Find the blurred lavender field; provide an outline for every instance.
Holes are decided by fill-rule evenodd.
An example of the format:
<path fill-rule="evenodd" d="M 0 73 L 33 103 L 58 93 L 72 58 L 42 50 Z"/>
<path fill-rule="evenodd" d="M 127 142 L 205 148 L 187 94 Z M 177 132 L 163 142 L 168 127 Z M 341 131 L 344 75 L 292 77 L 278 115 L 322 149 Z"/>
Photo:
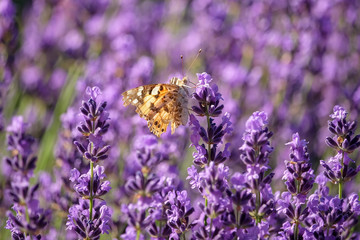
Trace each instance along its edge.
<path fill-rule="evenodd" d="M 360 0 L 246 0 L 240 1 L 192 0 L 188 1 L 86 0 L 0 0 L 0 145 L 2 159 L 0 181 L 0 239 L 33 239 L 40 234 L 42 239 L 100 239 L 140 239 L 358 239 L 360 206 L 358 206 L 359 178 L 355 175 L 359 171 L 358 130 L 351 124 L 360 117 Z M 199 85 L 189 103 L 189 108 L 206 103 L 208 107 L 203 113 L 195 112 L 188 125 L 179 127 L 172 136 L 169 130 L 159 138 L 150 133 L 146 121 L 136 114 L 133 107 L 124 108 L 121 95 L 124 91 L 147 84 L 168 83 L 171 77 L 183 78 L 182 54 L 184 58 L 185 73 L 191 81 Z M 247 160 L 250 155 L 247 143 L 253 134 L 267 139 L 255 146 L 264 149 L 264 180 L 264 189 L 240 183 L 240 175 L 250 172 Z M 311 183 L 299 198 L 285 182 L 291 180 L 288 162 L 294 155 L 315 171 L 306 175 Z M 302 210 L 303 217 L 294 217 L 302 223 L 294 227 L 286 220 L 285 191 L 296 199 L 290 202 Z M 316 194 L 320 196 L 318 204 L 331 205 L 337 212 L 321 210 L 323 225 L 310 229 L 311 221 L 319 216 L 311 202 Z M 213 157 L 198 141 L 208 142 L 201 131 L 216 131 L 215 125 L 209 125 L 210 117 L 223 134 L 206 146 L 215 148 Z M 217 187 L 225 185 L 217 190 L 196 185 L 196 176 L 206 178 L 212 171 L 216 172 Z M 94 204 L 94 218 L 89 222 L 89 197 L 90 177 L 97 180 Z M 327 165 L 319 162 L 341 158 L 341 176 L 332 177 Z M 252 203 L 249 191 L 266 202 L 254 203 L 256 215 L 249 215 Z M 231 204 L 243 208 L 242 218 L 229 210 Z M 324 223 L 334 215 L 342 215 L 342 220 L 332 220 L 333 225 Z M 259 217 L 261 203 L 271 210 Z M 200 48 L 203 52 L 186 72 Z M 243 202 L 236 205 L 237 192 L 242 194 Z M 89 158 L 94 165 L 94 175 L 89 172 Z M 210 106 L 223 107 L 211 113 Z M 346 199 L 335 207 L 335 200 Z M 322 226 L 333 230 L 322 233 Z M 276 211 L 285 213 L 274 216 Z M 343 206 L 353 203 L 349 209 Z"/>

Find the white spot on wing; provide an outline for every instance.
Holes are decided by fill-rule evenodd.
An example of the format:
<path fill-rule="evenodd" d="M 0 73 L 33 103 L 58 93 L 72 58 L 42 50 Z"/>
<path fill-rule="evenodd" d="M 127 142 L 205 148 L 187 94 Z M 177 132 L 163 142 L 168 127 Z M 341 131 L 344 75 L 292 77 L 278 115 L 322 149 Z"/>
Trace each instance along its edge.
<path fill-rule="evenodd" d="M 157 95 L 159 91 L 159 88 L 161 87 L 157 86 L 155 87 L 154 87 L 151 93 L 151 95 Z"/>
<path fill-rule="evenodd" d="M 142 96 L 143 90 L 144 89 L 143 86 L 141 86 L 138 88 L 137 95 L 138 96 Z"/>

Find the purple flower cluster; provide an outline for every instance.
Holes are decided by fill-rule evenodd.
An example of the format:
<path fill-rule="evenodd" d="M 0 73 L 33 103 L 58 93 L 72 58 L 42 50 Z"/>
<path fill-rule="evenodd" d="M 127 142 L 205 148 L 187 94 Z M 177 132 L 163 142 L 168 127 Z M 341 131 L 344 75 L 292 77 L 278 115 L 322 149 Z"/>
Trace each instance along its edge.
<path fill-rule="evenodd" d="M 24 239 L 28 236 L 32 238 L 41 239 L 41 235 L 45 232 L 47 226 L 50 219 L 50 211 L 40 208 L 37 194 L 40 184 L 38 183 L 31 187 L 30 178 L 32 177 L 36 162 L 37 157 L 33 155 L 34 139 L 29 135 L 26 132 L 28 126 L 24 122 L 22 116 L 17 116 L 12 119 L 11 125 L 6 128 L 7 136 L 8 151 L 10 152 L 11 156 L 5 158 L 6 167 L 5 166 L 8 183 L 9 184 L 8 195 L 12 200 L 12 212 L 7 212 L 8 218 L 5 228 L 10 230 L 13 239 Z"/>
<path fill-rule="evenodd" d="M 168 225 L 171 227 L 172 232 L 169 237 L 175 240 L 180 238 L 182 234 L 191 229 L 194 224 L 190 222 L 189 217 L 194 211 L 194 209 L 191 205 L 190 200 L 187 196 L 187 191 L 173 191 L 168 193 L 168 200 L 164 203 L 170 207 L 170 208 L 166 210 L 167 220 Z"/>
<path fill-rule="evenodd" d="M 66 224 L 68 230 L 73 230 L 77 233 L 79 237 L 86 239 L 100 239 L 100 235 L 104 233 L 109 233 L 112 210 L 108 207 L 106 203 L 102 198 L 111 188 L 109 181 L 102 180 L 106 177 L 104 171 L 104 167 L 98 165 L 94 166 L 98 161 L 107 159 L 107 153 L 110 147 L 103 142 L 102 137 L 107 131 L 109 127 L 108 121 L 109 114 L 106 110 L 106 102 L 100 101 L 101 90 L 97 87 L 87 87 L 86 92 L 89 97 L 88 101 L 83 101 L 80 110 L 85 122 L 80 122 L 77 129 L 84 137 L 83 143 L 77 141 L 73 141 L 79 151 L 85 159 L 90 162 L 90 168 L 87 174 L 81 174 L 75 167 L 71 172 L 70 181 L 74 183 L 73 188 L 80 197 L 78 204 L 72 206 L 69 210 L 68 220 Z"/>
<path fill-rule="evenodd" d="M 178 191 L 182 184 L 178 179 L 178 170 L 169 164 L 170 159 L 175 153 L 170 151 L 166 143 L 158 144 L 155 136 L 145 135 L 136 140 L 134 147 L 136 154 L 130 157 L 127 167 L 128 172 L 133 172 L 126 179 L 124 193 L 130 203 L 122 205 L 121 211 L 125 214 L 129 224 L 125 233 L 120 236 L 124 239 L 145 239 L 148 235 L 155 239 L 182 239 L 187 231 L 191 230 L 192 224 L 189 217 L 193 212 L 186 190 Z"/>
<path fill-rule="evenodd" d="M 218 92 L 218 88 L 216 84 L 210 85 L 212 79 L 210 75 L 206 73 L 198 74 L 199 83 L 193 96 L 193 97 L 198 103 L 198 105 L 193 106 L 192 109 L 198 116 L 206 116 L 208 125 L 206 129 L 202 127 L 194 115 L 190 115 L 190 123 L 192 130 L 191 141 L 196 150 L 193 155 L 194 159 L 194 164 L 203 167 L 213 161 L 217 165 L 225 161 L 229 156 L 229 144 L 226 144 L 223 151 L 218 151 L 218 147 L 222 145 L 222 140 L 225 134 L 229 134 L 233 130 L 231 126 L 230 116 L 227 112 L 222 118 L 222 122 L 219 124 L 214 123 L 214 117 L 218 117 L 222 113 L 223 105 L 219 105 L 222 98 L 221 94 Z M 199 144 L 200 140 L 202 140 L 203 144 Z"/>
<path fill-rule="evenodd" d="M 190 119 L 193 132 L 191 140 L 197 151 L 193 154 L 195 163 L 188 170 L 191 188 L 198 190 L 205 202 L 199 202 L 200 215 L 193 227 L 193 239 L 267 239 L 299 239 L 356 238 L 358 234 L 352 233 L 351 229 L 357 224 L 359 200 L 357 194 L 352 194 L 346 199 L 331 196 L 326 185 L 327 169 L 315 179 L 315 175 L 311 165 L 306 141 L 301 139 L 298 133 L 294 133 L 292 141 L 286 144 L 290 146 L 290 160 L 285 160 L 286 169 L 283 176 L 288 191 L 274 194 L 270 184 L 275 173 L 269 173 L 270 168 L 269 161 L 270 155 L 274 150 L 269 141 L 273 134 L 267 127 L 269 117 L 263 112 L 254 112 L 246 122 L 246 128 L 243 138 L 243 144 L 240 148 L 240 158 L 245 167 L 245 171 L 232 173 L 223 161 L 219 162 L 209 156 L 211 134 L 217 126 L 207 110 L 210 103 L 216 95 L 221 99 L 214 86 L 210 87 L 203 79 L 212 79 L 207 74 L 198 75 L 200 88 L 208 88 L 195 91 L 194 97 L 199 103 L 199 107 L 195 106 L 196 112 L 199 116 L 206 116 L 209 124 L 207 132 L 193 114 Z M 355 123 L 345 121 L 346 113 L 337 111 L 342 109 L 336 105 L 333 116 L 339 116 L 343 124 L 343 137 L 356 146 L 358 137 L 351 137 L 355 127 L 349 127 Z M 315 193 L 310 195 L 315 182 L 319 185 Z M 198 92 L 210 94 L 206 97 L 199 98 Z M 201 166 L 203 170 L 198 170 L 195 165 Z M 222 120 L 220 127 L 226 126 Z M 223 138 L 216 142 L 222 144 Z M 198 144 L 201 139 L 203 144 Z M 226 134 L 220 133 L 221 137 Z M 231 123 L 227 126 L 231 128 Z"/>
<path fill-rule="evenodd" d="M 0 62 L 4 69 L 0 74 L 22 96 L 10 93 L 5 101 L 10 103 L 7 112 L 12 114 L 17 106 L 24 108 L 24 116 L 38 127 L 36 135 L 42 136 L 43 132 L 54 123 L 54 128 L 58 127 L 58 118 L 67 108 L 74 96 L 75 100 L 67 115 L 77 108 L 85 87 L 89 85 L 97 85 L 103 90 L 108 110 L 113 116 L 109 121 L 113 129 L 106 137 L 106 141 L 122 146 L 134 140 L 135 128 L 146 125 L 123 108 L 119 95 L 124 91 L 144 84 L 165 82 L 169 75 L 180 70 L 179 54 L 185 54 L 185 65 L 189 64 L 190 56 L 200 48 L 204 49 L 204 53 L 194 65 L 196 71 L 208 71 L 221 80 L 218 89 L 229 97 L 223 111 L 230 113 L 234 128 L 241 129 L 233 133 L 229 142 L 241 142 L 245 119 L 255 110 L 262 109 L 273 119 L 268 125 L 276 134 L 273 138 L 275 142 L 286 142 L 291 131 L 303 131 L 302 135 L 308 139 L 316 139 L 309 147 L 315 158 L 321 158 L 325 149 L 322 141 L 325 130 L 322 126 L 329 110 L 336 102 L 347 106 L 353 117 L 357 117 L 360 88 L 356 77 L 359 73 L 357 52 L 358 46 L 357 28 L 360 24 L 356 16 L 358 5 L 353 1 L 329 3 L 325 0 L 309 3 L 303 0 L 294 3 L 265 1 L 220 3 L 216 1 L 197 1 L 169 4 L 162 2 L 144 4 L 138 0 L 123 2 L 102 1 L 98 3 L 47 1 L 37 0 L 28 4 L 20 5 L 4 0 L 0 8 L 3 17 L 1 23 L 1 52 L 5 53 Z M 103 163 L 106 169 L 113 170 L 108 176 L 118 173 L 117 160 L 122 157 L 119 148 L 112 148 L 109 152 L 110 157 Z M 280 143 L 273 159 L 278 160 L 280 165 L 287 153 L 287 148 Z M 43 158 L 40 153 L 40 168 L 44 168 L 42 162 L 53 162 L 52 150 Z M 275 180 L 280 180 L 284 167 L 274 168 Z M 232 144 L 228 150 L 238 155 L 238 145 Z M 36 99 L 36 106 L 32 108 L 30 99 Z M 178 19 L 180 23 L 178 28 L 173 19 Z M 56 144 L 57 152 L 62 147 Z M 187 141 L 185 135 L 181 144 Z M 55 135 L 50 141 L 55 142 Z M 57 102 L 59 107 L 54 110 Z"/>
<path fill-rule="evenodd" d="M 262 112 L 254 112 L 246 122 L 246 129 L 243 138 L 244 142 L 240 149 L 240 158 L 246 167 L 245 178 L 245 188 L 249 189 L 253 194 L 253 196 L 250 200 L 253 210 L 249 213 L 255 220 L 256 225 L 261 226 L 262 230 L 258 233 L 261 238 L 265 237 L 266 235 L 270 235 L 270 231 L 275 229 L 270 229 L 268 223 L 273 220 L 275 208 L 275 203 L 270 184 L 273 177 L 274 173 L 265 174 L 270 169 L 269 164 L 269 159 L 270 155 L 273 151 L 273 147 L 270 146 L 269 140 L 273 134 L 267 127 L 268 121 L 268 117 L 266 113 Z"/>
<path fill-rule="evenodd" d="M 11 233 L 15 239 L 37 238 L 48 239 L 96 239 L 106 232 L 116 239 L 358 239 L 358 183 L 360 137 L 355 122 L 360 116 L 360 43 L 359 2 L 355 0 L 235 1 L 200 0 L 182 1 L 41 0 L 23 1 L 0 0 L 0 139 L 4 140 L 0 148 L 10 150 L 3 161 L 0 194 L 0 223 L 10 208 L 8 229 L 0 231 L 1 238 L 8 239 Z M 126 90 L 149 84 L 167 83 L 170 76 L 178 76 L 183 66 L 188 66 L 188 79 L 195 79 L 192 73 L 205 72 L 197 75 L 197 84 L 191 85 L 190 125 L 177 128 L 175 134 L 165 133 L 158 139 L 149 134 L 146 121 L 138 117 L 132 107 L 124 108 L 120 96 Z M 193 63 L 191 57 L 200 47 L 204 52 Z M 24 120 L 12 120 L 14 115 L 22 115 Z"/>
<path fill-rule="evenodd" d="M 314 182 L 318 184 L 318 188 L 315 193 L 309 196 L 307 204 L 310 215 L 305 219 L 304 224 L 307 230 L 306 233 L 308 239 L 328 238 L 333 239 L 339 238 L 352 239 L 356 239 L 360 236 L 358 233 L 354 233 L 352 229 L 357 224 L 360 213 L 360 204 L 358 195 L 354 193 L 344 199 L 339 199 L 338 196 L 332 197 L 334 196 L 329 195 L 329 190 L 326 186 L 327 179 L 321 175 L 319 175 Z"/>
<path fill-rule="evenodd" d="M 343 184 L 347 182 L 352 180 L 356 175 L 360 169 L 360 167 L 356 168 L 352 167 L 350 163 L 355 162 L 348 156 L 355 150 L 360 147 L 360 135 L 354 136 L 357 124 L 356 121 L 349 121 L 346 119 L 348 114 L 343 107 L 336 105 L 333 110 L 334 112 L 330 116 L 333 120 L 328 122 L 328 128 L 330 132 L 335 135 L 332 137 L 327 137 L 326 140 L 327 145 L 336 150 L 337 152 L 336 156 L 332 157 L 328 163 L 322 160 L 320 162 L 325 169 L 324 174 L 330 181 L 336 184 L 339 184 L 339 198 L 342 199 L 343 189 Z"/>
<path fill-rule="evenodd" d="M 274 181 L 270 161 L 274 148 L 270 142 L 274 134 L 268 129 L 269 117 L 264 111 L 256 111 L 246 121 L 238 158 L 231 156 L 229 139 L 234 131 L 230 114 L 223 112 L 223 97 L 210 75 L 206 73 L 201 73 L 193 96 L 194 104 L 189 124 L 192 131 L 189 137 L 193 148 L 193 165 L 187 168 L 189 185 L 194 191 L 186 191 L 186 186 L 179 177 L 178 160 L 182 154 L 172 139 L 182 135 L 175 135 L 165 134 L 162 142 L 154 136 L 139 134 L 124 156 L 123 174 L 113 193 L 117 200 L 105 201 L 111 188 L 104 166 L 99 165 L 109 159 L 110 146 L 103 139 L 110 133 L 109 114 L 100 89 L 96 87 L 86 89 L 88 100 L 82 102 L 80 109 L 82 120 L 75 128 L 73 120 L 78 118 L 63 116 L 63 120 L 68 126 L 59 142 L 64 151 L 58 153 L 59 161 L 69 173 L 56 170 L 62 177 L 52 182 L 52 177 L 44 173 L 40 175 L 40 182 L 52 186 L 49 191 L 40 190 L 40 184 L 30 187 L 29 180 L 35 167 L 34 139 L 25 133 L 27 126 L 19 116 L 7 128 L 8 149 L 12 156 L 5 158 L 10 186 L 8 191 L 14 202 L 13 209 L 17 215 L 9 212 L 6 226 L 11 232 L 13 239 L 21 239 L 27 236 L 42 237 L 52 239 L 60 236 L 50 223 L 68 210 L 66 226 L 68 238 L 100 239 L 102 234 L 111 234 L 125 240 L 156 239 L 162 240 L 201 239 L 308 239 L 355 239 L 359 236 L 355 231 L 360 213 L 360 202 L 357 194 L 344 192 L 345 197 L 332 195 L 326 183 L 350 184 L 358 171 L 349 155 L 358 148 L 359 136 L 355 135 L 356 122 L 347 120 L 347 112 L 341 107 L 335 106 L 328 129 L 336 136 L 326 138 L 326 143 L 338 152 L 337 162 L 333 159 L 329 164 L 321 161 L 322 168 L 317 177 L 312 167 L 307 141 L 301 139 L 299 133 L 293 134 L 292 141 L 286 144 L 291 149 L 282 178 L 285 182 L 286 191 L 274 192 L 271 185 Z M 49 211 L 39 207 L 42 197 L 58 206 L 53 210 L 54 220 Z M 237 171 L 231 168 L 232 161 L 242 166 L 242 171 Z M 72 139 L 75 147 L 67 148 L 65 143 Z M 66 134 L 70 130 L 75 132 Z"/>
<path fill-rule="evenodd" d="M 11 153 L 11 157 L 6 157 L 5 160 L 7 164 L 10 168 L 10 171 L 4 171 L 4 173 L 11 177 L 23 179 L 29 179 L 32 175 L 36 163 L 37 157 L 33 155 L 33 150 L 34 140 L 32 136 L 26 134 L 27 125 L 21 116 L 14 116 L 11 123 L 6 129 L 7 133 L 7 150 Z"/>
<path fill-rule="evenodd" d="M 110 229 L 109 225 L 111 221 L 111 209 L 107 206 L 105 201 L 95 201 L 93 208 L 93 218 L 89 222 L 90 216 L 89 214 L 90 208 L 89 202 L 86 200 L 80 199 L 79 204 L 72 206 L 69 210 L 69 214 L 67 224 L 66 222 L 67 229 L 75 231 L 81 238 L 88 239 L 100 239 L 100 235 L 104 233 L 108 234 Z"/>
<path fill-rule="evenodd" d="M 315 176 L 310 163 L 310 158 L 307 149 L 307 141 L 300 139 L 299 133 L 295 133 L 291 142 L 287 143 L 290 147 L 291 152 L 290 155 L 290 160 L 285 160 L 286 168 L 283 178 L 287 187 L 287 191 L 282 193 L 278 203 L 280 207 L 276 210 L 282 212 L 286 215 L 287 219 L 283 224 L 280 235 L 284 239 L 299 239 L 299 236 L 304 235 L 308 236 L 311 234 L 308 229 L 302 227 L 310 213 L 309 208 L 306 206 L 307 202 L 307 196 L 313 186 Z"/>
<path fill-rule="evenodd" d="M 40 101 L 43 107 L 33 121 L 39 122 L 40 132 L 45 130 L 54 110 L 56 102 L 64 99 L 62 88 L 66 89 L 80 100 L 85 85 L 98 85 L 106 94 L 109 112 L 116 114 L 111 122 L 114 127 L 114 135 L 108 134 L 108 138 L 116 142 L 132 137 L 134 125 L 138 126 L 136 120 L 132 121 L 124 109 L 119 110 L 121 104 L 118 96 L 124 91 L 144 84 L 165 82 L 170 73 L 180 70 L 179 54 L 185 54 L 185 65 L 192 59 L 187 57 L 201 48 L 206 52 L 200 58 L 200 64 L 195 64 L 196 70 L 207 71 L 221 79 L 220 90 L 229 97 L 224 111 L 231 113 L 233 124 L 242 130 L 232 135 L 233 141 L 241 141 L 244 121 L 254 110 L 263 109 L 273 118 L 269 126 L 277 133 L 273 138 L 278 142 L 286 141 L 289 129 L 297 131 L 302 129 L 305 138 L 318 140 L 309 146 L 310 150 L 319 149 L 317 158 L 321 157 L 324 148 L 322 143 L 323 123 L 330 108 L 338 102 L 346 106 L 357 116 L 360 91 L 358 61 L 358 29 L 360 22 L 356 17 L 359 6 L 356 1 L 345 1 L 329 3 L 325 0 L 311 2 L 300 0 L 294 3 L 285 1 L 279 3 L 265 0 L 224 3 L 209 0 L 205 2 L 201 0 L 169 4 L 165 2 L 143 3 L 137 0 L 122 2 L 101 1 L 96 3 L 49 1 L 38 0 L 20 6 L 8 0 L 3 0 L 0 9 L 2 20 L 0 24 L 1 49 L 5 57 L 0 59 L 0 66 L 4 66 L 4 79 L 14 79 L 16 89 Z M 279 162 L 285 157 L 287 149 L 279 145 Z M 120 153 L 112 149 L 110 154 L 119 157 Z M 229 151 L 236 152 L 238 147 L 233 144 Z M 66 108 L 70 101 L 62 101 Z M 173 20 L 179 19 L 179 27 Z M 25 114 L 31 116 L 29 109 Z M 77 87 L 73 88 L 78 78 Z M 9 100 L 16 100 L 18 95 Z M 125 121 L 114 121 L 121 118 Z M 125 137 L 119 139 L 120 134 Z"/>
<path fill-rule="evenodd" d="M 251 192 L 238 186 L 243 185 L 245 181 L 244 175 L 239 173 L 230 180 L 230 168 L 223 163 L 230 157 L 229 147 L 229 143 L 224 144 L 224 137 L 233 131 L 229 113 L 226 113 L 222 116 L 218 124 L 215 118 L 219 117 L 222 113 L 223 105 L 219 103 L 223 96 L 218 92 L 218 88 L 216 84 L 210 85 L 212 80 L 211 76 L 206 73 L 198 74 L 199 83 L 193 97 L 197 102 L 198 106 L 193 106 L 194 112 L 200 117 L 206 117 L 207 127 L 206 129 L 200 125 L 200 121 L 192 114 L 190 118 L 190 124 L 192 127 L 191 141 L 196 150 L 193 155 L 194 159 L 194 164 L 188 170 L 191 188 L 198 190 L 205 202 L 199 202 L 199 206 L 201 213 L 198 220 L 194 226 L 192 239 L 232 239 L 236 236 L 243 236 L 241 229 L 249 228 L 254 225 L 248 211 L 241 211 L 249 203 L 252 197 Z M 243 178 L 242 183 L 237 182 L 234 178 Z M 218 150 L 221 146 L 225 146 L 223 151 Z M 199 166 L 204 169 L 200 171 L 195 166 Z"/>
<path fill-rule="evenodd" d="M 76 169 L 73 169 L 70 174 L 71 174 L 70 181 L 74 182 L 74 189 L 78 194 L 84 198 L 86 198 L 91 195 L 95 198 L 99 198 L 104 195 L 111 189 L 109 181 L 102 181 L 106 176 L 104 172 L 104 167 L 97 165 L 93 170 L 94 173 L 93 178 L 93 185 L 92 194 L 90 194 L 89 190 L 91 175 L 91 171 L 90 171 L 86 174 L 84 174 L 80 176 L 80 172 Z"/>

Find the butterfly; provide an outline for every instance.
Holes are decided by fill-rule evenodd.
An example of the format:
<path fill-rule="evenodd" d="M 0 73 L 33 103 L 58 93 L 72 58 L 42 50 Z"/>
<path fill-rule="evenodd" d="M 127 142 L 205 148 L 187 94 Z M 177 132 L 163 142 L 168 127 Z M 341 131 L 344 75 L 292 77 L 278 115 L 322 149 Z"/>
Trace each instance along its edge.
<path fill-rule="evenodd" d="M 131 89 L 122 93 L 124 104 L 124 106 L 133 105 L 136 107 L 136 112 L 147 121 L 148 127 L 152 133 L 159 137 L 166 131 L 170 122 L 171 125 L 171 133 L 173 134 L 178 126 L 187 124 L 189 114 L 187 106 L 188 105 L 189 93 L 187 88 L 187 77 L 182 78 L 172 77 L 169 84 L 154 84 L 146 85 Z"/>

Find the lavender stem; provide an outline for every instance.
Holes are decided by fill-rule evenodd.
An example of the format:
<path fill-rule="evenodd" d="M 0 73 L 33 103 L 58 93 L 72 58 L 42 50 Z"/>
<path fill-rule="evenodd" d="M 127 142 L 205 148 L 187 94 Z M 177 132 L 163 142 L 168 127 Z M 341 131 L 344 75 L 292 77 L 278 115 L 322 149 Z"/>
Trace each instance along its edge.
<path fill-rule="evenodd" d="M 211 127 L 210 119 L 209 108 L 208 104 L 206 102 L 206 114 L 208 129 L 212 128 Z M 209 165 L 211 160 L 211 143 L 209 142 L 207 143 L 208 147 L 208 160 L 207 165 Z"/>
<path fill-rule="evenodd" d="M 140 238 L 140 234 L 141 232 L 139 228 L 137 228 L 136 240 L 139 240 Z"/>
<path fill-rule="evenodd" d="M 339 184 L 339 199 L 342 199 L 343 185 L 343 177 L 344 161 L 344 151 L 342 151 L 341 166 L 341 174 Z"/>
<path fill-rule="evenodd" d="M 90 178 L 90 217 L 89 215 L 90 220 L 92 220 L 93 206 L 93 174 L 94 176 L 93 171 L 93 163 L 94 162 L 90 161 L 90 169 L 91 173 Z"/>
<path fill-rule="evenodd" d="M 257 188 L 255 191 L 256 191 L 256 207 L 255 205 L 256 209 L 255 211 L 256 213 L 255 217 L 256 219 L 256 224 L 260 223 L 261 221 L 260 216 L 259 218 L 258 212 L 260 205 L 260 192 Z"/>

